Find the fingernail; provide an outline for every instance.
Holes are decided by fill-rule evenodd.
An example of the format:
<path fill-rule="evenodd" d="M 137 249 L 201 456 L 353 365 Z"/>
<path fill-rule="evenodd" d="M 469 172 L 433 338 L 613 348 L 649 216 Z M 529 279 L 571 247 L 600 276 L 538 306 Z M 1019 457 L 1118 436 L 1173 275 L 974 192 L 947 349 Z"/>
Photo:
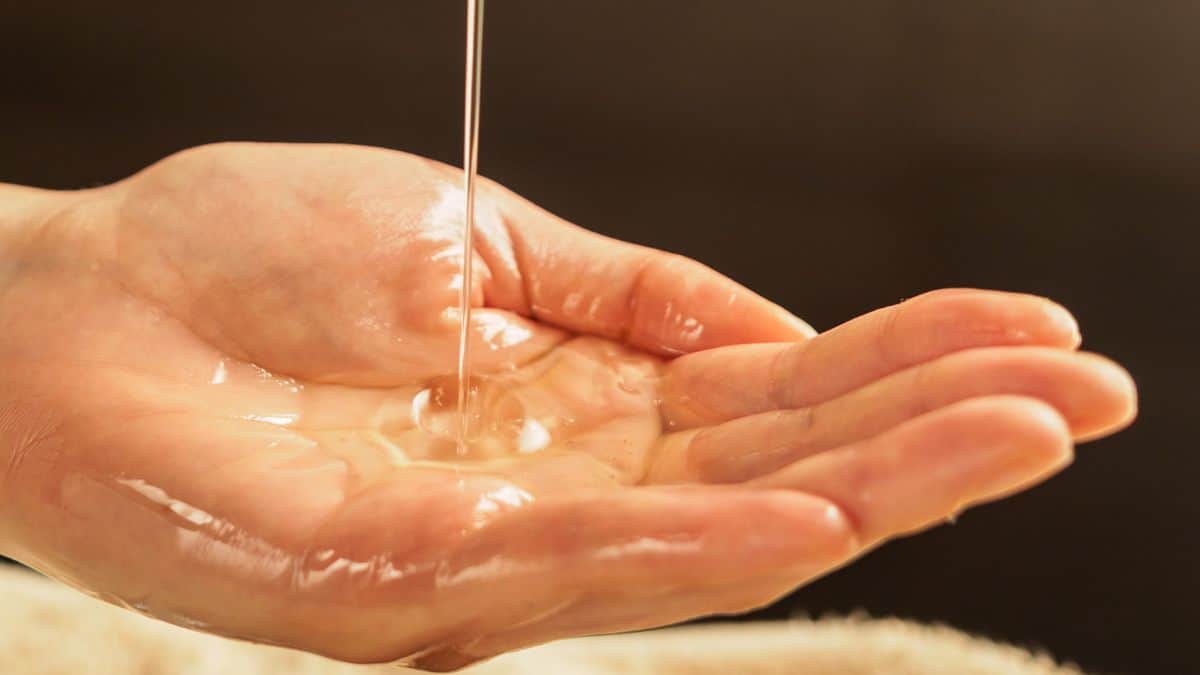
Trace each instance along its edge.
<path fill-rule="evenodd" d="M 1082 337 L 1078 323 L 1074 317 L 1067 309 L 1055 303 L 1048 303 L 1046 312 L 1052 324 L 1063 332 L 1071 336 L 1074 344 L 1077 346 L 1081 343 Z"/>
<path fill-rule="evenodd" d="M 781 307 L 779 311 L 789 325 L 799 333 L 810 338 L 815 336 L 819 333 L 806 322 Z"/>

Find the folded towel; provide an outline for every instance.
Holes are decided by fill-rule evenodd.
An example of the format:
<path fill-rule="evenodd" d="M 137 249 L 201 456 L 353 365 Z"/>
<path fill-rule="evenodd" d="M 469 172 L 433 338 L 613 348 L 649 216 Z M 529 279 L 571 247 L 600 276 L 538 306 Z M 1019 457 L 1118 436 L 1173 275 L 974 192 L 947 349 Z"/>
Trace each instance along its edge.
<path fill-rule="evenodd" d="M 470 675 L 834 675 L 1081 675 L 1077 667 L 1057 665 L 1050 657 L 968 636 L 951 628 L 922 626 L 900 620 L 847 619 L 698 625 L 631 634 L 567 640 L 507 655 L 463 671 Z M 189 631 L 104 604 L 21 568 L 0 566 L 0 674 L 9 675 L 363 675 L 404 672 L 394 666 L 354 666 L 284 649 L 244 643 Z"/>

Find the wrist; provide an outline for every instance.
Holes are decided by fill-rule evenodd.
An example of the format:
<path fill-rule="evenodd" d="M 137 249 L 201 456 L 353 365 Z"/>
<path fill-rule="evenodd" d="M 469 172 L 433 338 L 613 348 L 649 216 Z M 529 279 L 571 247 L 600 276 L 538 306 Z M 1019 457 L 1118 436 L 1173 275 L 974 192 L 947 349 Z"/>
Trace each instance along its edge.
<path fill-rule="evenodd" d="M 7 252 L 12 244 L 20 242 L 47 220 L 68 201 L 71 192 L 43 189 L 0 182 L 0 252 Z"/>
<path fill-rule="evenodd" d="M 13 555 L 15 546 L 11 533 L 10 472 L 12 465 L 10 455 L 25 433 L 20 375 L 14 362 L 17 358 L 9 338 L 13 333 L 11 322 L 20 322 L 22 316 L 21 299 L 13 300 L 14 293 L 29 266 L 30 252 L 47 223 L 67 205 L 69 193 L 25 187 L 0 183 L 0 295 L 5 301 L 0 307 L 0 555 Z"/>
<path fill-rule="evenodd" d="M 36 237 L 41 228 L 65 203 L 67 193 L 0 183 L 0 292 L 4 289 L 19 269 L 25 250 Z"/>

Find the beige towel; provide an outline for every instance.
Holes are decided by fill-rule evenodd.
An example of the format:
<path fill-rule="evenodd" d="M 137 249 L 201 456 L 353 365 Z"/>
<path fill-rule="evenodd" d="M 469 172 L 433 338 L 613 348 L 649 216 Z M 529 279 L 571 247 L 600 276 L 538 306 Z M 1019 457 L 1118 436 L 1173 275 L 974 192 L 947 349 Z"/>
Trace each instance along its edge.
<path fill-rule="evenodd" d="M 472 675 L 896 675 L 1080 675 L 1079 669 L 1057 665 L 1048 657 L 974 638 L 948 628 L 920 626 L 896 620 L 841 619 L 835 620 L 701 625 L 626 635 L 569 640 L 511 654 L 463 671 Z M 353 666 L 283 649 L 248 644 L 201 634 L 145 618 L 86 597 L 56 583 L 20 569 L 0 566 L 0 674 L 9 675 L 358 675 L 406 672 L 394 666 Z"/>

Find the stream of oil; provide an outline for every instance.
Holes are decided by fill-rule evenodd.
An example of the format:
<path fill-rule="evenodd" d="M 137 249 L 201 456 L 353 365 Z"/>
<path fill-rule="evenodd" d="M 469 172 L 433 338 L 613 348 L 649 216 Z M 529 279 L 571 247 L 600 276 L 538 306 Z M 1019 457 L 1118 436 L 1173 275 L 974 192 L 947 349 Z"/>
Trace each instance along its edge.
<path fill-rule="evenodd" d="M 463 166 L 465 201 L 465 214 L 463 228 L 463 246 L 462 279 L 459 302 L 460 325 L 457 362 L 457 451 L 460 456 L 467 456 L 469 438 L 471 433 L 470 350 L 471 292 L 472 285 L 473 239 L 475 220 L 475 203 L 478 163 L 480 105 L 482 66 L 482 54 L 485 0 L 467 0 L 465 84 L 464 98 Z"/>

